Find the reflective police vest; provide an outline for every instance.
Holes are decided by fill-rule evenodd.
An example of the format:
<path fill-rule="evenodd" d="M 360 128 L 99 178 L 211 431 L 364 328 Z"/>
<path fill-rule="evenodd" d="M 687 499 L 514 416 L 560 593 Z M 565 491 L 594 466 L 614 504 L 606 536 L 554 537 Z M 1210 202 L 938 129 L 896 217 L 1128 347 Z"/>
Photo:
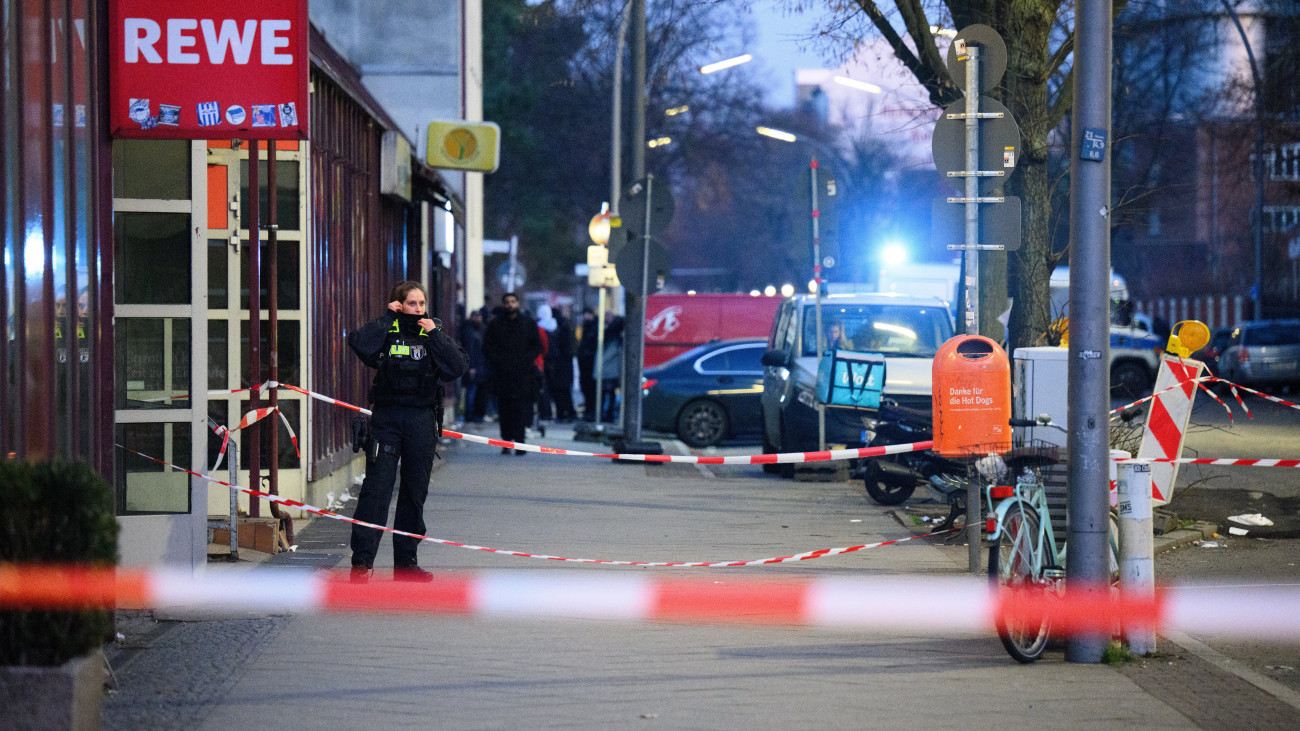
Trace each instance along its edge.
<path fill-rule="evenodd" d="M 428 334 L 422 330 L 416 335 L 403 334 L 396 319 L 386 337 L 371 395 L 372 402 L 376 404 L 392 404 L 412 406 L 434 406 L 438 401 L 438 388 L 437 369 L 433 362 L 428 345 Z"/>

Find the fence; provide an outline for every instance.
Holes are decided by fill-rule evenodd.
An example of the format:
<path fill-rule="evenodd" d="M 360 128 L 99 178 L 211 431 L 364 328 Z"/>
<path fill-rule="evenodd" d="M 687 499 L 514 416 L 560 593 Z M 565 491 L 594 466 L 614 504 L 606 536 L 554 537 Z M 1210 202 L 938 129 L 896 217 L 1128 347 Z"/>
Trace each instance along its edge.
<path fill-rule="evenodd" d="M 1171 324 L 1182 320 L 1193 319 L 1202 321 L 1211 329 L 1234 326 L 1243 320 L 1243 315 L 1246 298 L 1241 296 L 1222 296 L 1175 297 L 1140 300 L 1134 300 L 1135 312 L 1147 314 L 1153 318 L 1161 318 Z"/>

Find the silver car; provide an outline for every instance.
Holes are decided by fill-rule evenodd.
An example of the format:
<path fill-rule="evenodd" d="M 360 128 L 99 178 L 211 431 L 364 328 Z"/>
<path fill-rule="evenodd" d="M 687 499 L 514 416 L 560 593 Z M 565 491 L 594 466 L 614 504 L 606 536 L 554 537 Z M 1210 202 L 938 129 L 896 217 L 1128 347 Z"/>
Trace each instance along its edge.
<path fill-rule="evenodd" d="M 1233 332 L 1229 345 L 1218 358 L 1219 374 L 1227 380 L 1252 387 L 1300 386 L 1300 319 L 1252 321 L 1243 323 Z"/>

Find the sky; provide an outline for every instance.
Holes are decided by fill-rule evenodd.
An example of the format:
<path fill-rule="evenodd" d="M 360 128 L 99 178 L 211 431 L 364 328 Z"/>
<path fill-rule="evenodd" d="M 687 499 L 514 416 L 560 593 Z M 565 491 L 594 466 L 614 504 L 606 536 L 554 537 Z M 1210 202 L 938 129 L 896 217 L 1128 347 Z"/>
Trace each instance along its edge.
<path fill-rule="evenodd" d="M 768 93 L 768 102 L 776 108 L 793 108 L 795 96 L 795 70 L 805 68 L 823 68 L 829 66 L 819 55 L 810 50 L 801 50 L 799 39 L 810 34 L 816 15 L 810 14 L 792 15 L 778 8 L 775 0 L 754 0 L 753 15 L 757 37 L 752 53 L 763 66 L 762 78 Z"/>

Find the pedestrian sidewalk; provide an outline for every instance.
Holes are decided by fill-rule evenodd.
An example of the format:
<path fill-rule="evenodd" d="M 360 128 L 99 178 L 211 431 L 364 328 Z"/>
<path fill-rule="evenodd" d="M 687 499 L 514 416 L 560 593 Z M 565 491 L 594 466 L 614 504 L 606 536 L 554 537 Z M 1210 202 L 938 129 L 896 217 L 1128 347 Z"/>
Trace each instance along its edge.
<path fill-rule="evenodd" d="M 939 726 L 970 728 L 1117 726 L 1195 728 L 1187 717 L 1110 666 L 1064 664 L 1058 651 L 1034 666 L 1020 667 L 1005 655 L 996 637 L 876 636 L 814 628 L 652 624 L 586 619 L 507 620 L 450 616 L 302 614 L 171 622 L 175 628 L 138 639 L 139 648 L 118 672 L 121 691 L 105 706 L 107 728 L 159 727 L 217 729 L 259 726 L 295 728 L 582 729 L 636 728 L 763 729 Z M 748 560 L 906 537 L 908 531 L 864 496 L 860 483 L 797 483 L 762 473 L 759 467 L 629 463 L 545 454 L 503 455 L 497 447 L 457 442 L 435 471 L 425 514 L 429 535 L 464 543 L 549 556 L 644 561 Z M 628 574 L 706 578 L 888 574 L 932 576 L 964 574 L 967 550 L 922 539 L 841 556 L 773 566 L 718 569 L 664 569 L 576 564 L 426 544 L 420 550 L 420 564 L 439 573 L 534 569 L 598 578 Z M 270 557 L 259 570 L 346 565 L 348 523 L 318 518 L 299 530 L 299 551 Z M 567 425 L 548 425 L 543 445 L 603 452 L 599 445 L 572 442 Z M 390 538 L 381 543 L 375 576 L 382 581 L 392 564 Z M 211 571 L 244 571 L 248 567 L 213 564 Z"/>

